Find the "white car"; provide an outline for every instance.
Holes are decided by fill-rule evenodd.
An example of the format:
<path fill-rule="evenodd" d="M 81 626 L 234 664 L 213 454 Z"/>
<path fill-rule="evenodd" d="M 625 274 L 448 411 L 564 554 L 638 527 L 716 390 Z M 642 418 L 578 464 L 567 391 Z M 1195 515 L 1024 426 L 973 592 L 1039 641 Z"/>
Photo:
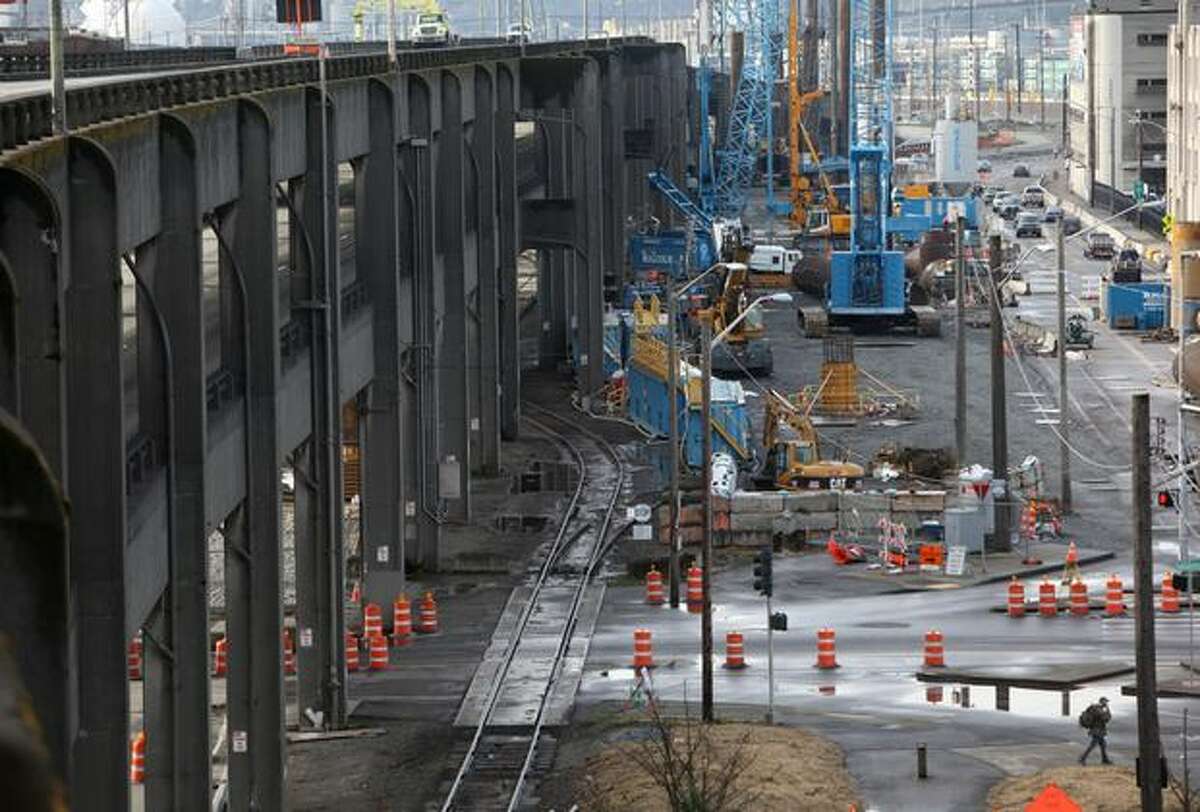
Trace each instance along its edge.
<path fill-rule="evenodd" d="M 410 32 L 410 40 L 417 45 L 449 45 L 457 42 L 457 37 L 451 32 L 448 18 L 446 14 L 439 12 L 419 14 Z"/>
<path fill-rule="evenodd" d="M 509 24 L 505 37 L 507 43 L 527 43 L 531 41 L 531 27 L 526 24 L 516 22 Z"/>

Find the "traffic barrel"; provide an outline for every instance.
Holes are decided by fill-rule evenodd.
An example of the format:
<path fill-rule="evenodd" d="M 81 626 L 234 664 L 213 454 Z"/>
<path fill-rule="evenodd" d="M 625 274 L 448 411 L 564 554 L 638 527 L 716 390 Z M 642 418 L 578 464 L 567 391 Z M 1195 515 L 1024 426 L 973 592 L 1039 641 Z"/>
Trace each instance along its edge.
<path fill-rule="evenodd" d="M 1173 573 L 1168 569 L 1164 574 L 1161 592 L 1161 612 L 1174 614 L 1180 612 L 1179 592 L 1174 584 Z"/>
<path fill-rule="evenodd" d="M 431 591 L 427 591 L 421 603 L 417 631 L 423 634 L 430 634 L 437 633 L 439 628 L 438 619 L 438 611 L 437 604 Z"/>
<path fill-rule="evenodd" d="M 831 669 L 839 667 L 836 658 L 835 631 L 831 628 L 822 628 L 817 631 L 817 658 L 816 667 L 820 669 Z"/>
<path fill-rule="evenodd" d="M 1123 585 L 1121 580 L 1114 572 L 1106 582 L 1106 591 L 1105 614 L 1110 617 L 1119 616 L 1125 614 L 1125 607 L 1123 603 Z"/>
<path fill-rule="evenodd" d="M 296 664 L 295 645 L 291 629 L 284 629 L 282 634 L 284 671 L 285 675 L 296 675 Z"/>
<path fill-rule="evenodd" d="M 926 632 L 924 640 L 924 667 L 945 667 L 944 652 L 944 638 L 940 630 L 930 630 Z"/>
<path fill-rule="evenodd" d="M 143 646 L 141 632 L 128 644 L 127 656 L 128 679 L 134 681 L 142 679 L 142 664 Z"/>
<path fill-rule="evenodd" d="M 1057 590 L 1055 584 L 1048 580 L 1043 580 L 1039 586 L 1039 614 L 1043 617 L 1056 617 L 1058 612 L 1057 597 Z"/>
<path fill-rule="evenodd" d="M 636 670 L 642 668 L 650 668 L 654 667 L 652 652 L 652 640 L 651 631 L 647 629 L 634 629 L 634 644 L 633 667 Z"/>
<path fill-rule="evenodd" d="M 703 573 L 701 568 L 697 566 L 693 566 L 689 568 L 687 578 L 687 604 L 689 613 L 701 613 L 703 610 Z"/>
<path fill-rule="evenodd" d="M 411 603 L 405 594 L 401 594 L 393 602 L 393 636 L 392 641 L 394 646 L 399 647 L 408 645 L 411 641 L 413 629 Z"/>
<path fill-rule="evenodd" d="M 741 669 L 746 668 L 744 642 L 744 638 L 741 632 L 732 631 L 726 633 L 726 655 L 725 668 L 730 669 Z"/>
<path fill-rule="evenodd" d="M 217 640 L 215 645 L 213 667 L 213 674 L 217 677 L 224 677 L 227 673 L 227 663 L 228 641 L 224 637 Z"/>
<path fill-rule="evenodd" d="M 382 613 L 381 607 L 378 604 L 372 603 L 367 603 L 363 609 L 363 636 L 368 640 L 375 636 L 383 636 Z"/>
<path fill-rule="evenodd" d="M 1020 618 L 1024 616 L 1026 611 L 1025 594 L 1025 589 L 1023 584 L 1014 575 L 1008 587 L 1008 593 L 1007 612 L 1009 617 L 1014 618 Z"/>
<path fill-rule="evenodd" d="M 1087 617 L 1089 612 L 1089 600 L 1087 584 L 1078 577 L 1071 582 L 1069 592 L 1069 606 L 1071 615 L 1077 617 Z"/>
<path fill-rule="evenodd" d="M 375 635 L 369 639 L 369 669 L 372 671 L 387 670 L 389 659 L 387 639 L 381 635 Z"/>
<path fill-rule="evenodd" d="M 143 784 L 145 780 L 146 770 L 145 756 L 146 752 L 146 731 L 141 731 L 132 739 L 130 751 L 130 783 L 135 784 Z"/>
<path fill-rule="evenodd" d="M 662 574 L 652 565 L 646 576 L 645 589 L 646 603 L 652 605 L 662 605 L 664 601 Z"/>
<path fill-rule="evenodd" d="M 346 668 L 348 672 L 357 672 L 360 668 L 360 662 L 359 643 L 357 637 L 352 633 L 347 632 L 345 636 L 345 652 Z"/>

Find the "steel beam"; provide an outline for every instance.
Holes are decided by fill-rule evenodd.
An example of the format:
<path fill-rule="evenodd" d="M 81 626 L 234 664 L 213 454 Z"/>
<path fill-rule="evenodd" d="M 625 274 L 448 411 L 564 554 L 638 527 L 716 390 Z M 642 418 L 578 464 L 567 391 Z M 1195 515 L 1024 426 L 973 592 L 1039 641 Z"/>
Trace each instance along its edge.
<path fill-rule="evenodd" d="M 435 340 L 434 297 L 434 230 L 436 219 L 433 189 L 433 94 L 427 79 L 414 75 L 406 78 L 407 136 L 401 150 L 401 190 L 400 223 L 401 245 L 408 248 L 401 256 L 400 275 L 401 340 L 403 385 L 401 392 L 404 459 L 405 517 L 413 519 L 405 527 L 407 561 L 432 571 L 438 568 L 441 517 L 438 493 L 437 461 L 441 458 L 441 441 L 437 418 L 438 400 L 433 348 Z"/>
<path fill-rule="evenodd" d="M 372 80 L 368 88 L 368 132 L 369 146 L 363 192 L 363 234 L 372 236 L 357 243 L 358 272 L 368 286 L 373 307 L 374 376 L 368 390 L 362 465 L 362 565 L 365 576 L 364 599 L 387 607 L 405 587 L 405 531 L 408 520 L 404 514 L 405 496 L 402 477 L 405 453 L 412 455 L 414 446 L 402 446 L 400 361 L 401 331 L 399 252 L 397 129 L 394 93 L 390 83 Z"/>
<path fill-rule="evenodd" d="M 276 291 L 275 240 L 276 209 L 271 174 L 271 135 L 268 115 L 255 101 L 241 100 L 238 109 L 239 160 L 241 165 L 239 197 L 218 226 L 229 235 L 232 255 L 224 251 L 223 259 L 244 283 L 248 321 L 245 343 L 245 461 L 246 501 L 224 521 L 228 652 L 227 704 L 228 708 L 229 812 L 248 812 L 252 809 L 286 809 L 284 786 L 285 754 L 281 632 L 280 469 L 281 457 L 278 444 L 277 393 L 280 381 L 278 296 Z"/>
<path fill-rule="evenodd" d="M 209 629 L 207 575 L 208 565 L 204 476 L 207 447 L 203 301 L 195 141 L 187 125 L 173 116 L 163 116 L 159 122 L 160 235 L 137 254 L 136 271 L 149 290 L 148 298 L 139 291 L 139 365 L 146 363 L 151 375 L 139 377 L 140 419 L 143 433 L 153 424 L 167 452 L 169 583 L 144 644 L 145 660 L 144 690 L 148 733 L 146 803 L 152 809 L 208 810 L 211 779 L 208 749 L 195 744 L 206 740 L 210 732 L 208 658 Z M 158 318 L 167 331 L 165 348 Z M 152 403 L 151 392 L 160 398 Z"/>
<path fill-rule="evenodd" d="M 299 678 L 298 707 L 302 725 L 337 729 L 345 725 L 344 622 L 342 609 L 343 559 L 343 493 L 341 463 L 342 401 L 339 382 L 340 297 L 341 279 L 338 244 L 338 175 L 335 110 L 321 87 L 309 88 L 306 99 L 307 170 L 303 182 L 300 227 L 307 237 L 298 258 L 300 293 L 310 336 L 311 434 L 301 461 L 312 498 L 296 501 L 296 614 Z M 366 235 L 356 234 L 356 248 L 368 242 Z M 355 172 L 355 184 L 362 183 L 361 173 Z"/>
<path fill-rule="evenodd" d="M 500 396 L 498 220 L 497 216 L 494 81 L 492 74 L 483 67 L 477 67 L 474 73 L 474 121 L 469 149 L 475 171 L 473 193 L 477 214 L 477 269 L 478 283 L 475 309 L 478 317 L 477 359 L 477 385 L 473 392 L 479 423 L 474 433 L 478 438 L 478 458 L 475 466 L 484 476 L 495 476 L 500 470 Z"/>
<path fill-rule="evenodd" d="M 71 502 L 70 570 L 79 728 L 73 747 L 71 796 L 88 799 L 90 809 L 126 810 L 128 805 L 127 742 L 128 692 L 126 678 L 125 589 L 126 492 L 123 393 L 121 370 L 121 313 L 117 218 L 118 207 L 116 176 L 111 160 L 99 145 L 85 138 L 68 139 L 68 259 L 71 269 L 66 295 L 67 401 L 67 495 Z"/>
<path fill-rule="evenodd" d="M 517 283 L 517 190 L 515 144 L 516 87 L 513 74 L 507 65 L 499 65 L 496 74 L 496 111 L 495 148 L 499 195 L 497 199 L 499 270 L 498 296 L 499 300 L 498 342 L 500 355 L 500 428 L 502 439 L 515 440 L 519 434 L 521 361 L 520 354 L 520 319 Z"/>
<path fill-rule="evenodd" d="M 440 108 L 440 126 L 434 146 L 435 182 L 435 314 L 440 323 L 434 353 L 438 382 L 438 409 L 444 456 L 439 459 L 445 473 L 438 479 L 443 487 L 439 492 L 445 504 L 448 518 L 464 522 L 470 519 L 470 466 L 467 356 L 464 221 L 465 166 L 462 83 L 456 72 L 442 72 L 439 78 Z"/>

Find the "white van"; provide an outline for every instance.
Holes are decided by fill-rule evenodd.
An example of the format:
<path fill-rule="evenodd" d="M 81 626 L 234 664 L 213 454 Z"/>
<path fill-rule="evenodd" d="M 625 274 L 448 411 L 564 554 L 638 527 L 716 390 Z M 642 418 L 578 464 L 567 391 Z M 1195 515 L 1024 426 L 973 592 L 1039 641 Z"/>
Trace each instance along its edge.
<path fill-rule="evenodd" d="M 752 273 L 790 274 L 795 266 L 803 257 L 803 253 L 799 250 L 776 245 L 756 245 L 753 250 L 749 259 L 748 265 Z"/>

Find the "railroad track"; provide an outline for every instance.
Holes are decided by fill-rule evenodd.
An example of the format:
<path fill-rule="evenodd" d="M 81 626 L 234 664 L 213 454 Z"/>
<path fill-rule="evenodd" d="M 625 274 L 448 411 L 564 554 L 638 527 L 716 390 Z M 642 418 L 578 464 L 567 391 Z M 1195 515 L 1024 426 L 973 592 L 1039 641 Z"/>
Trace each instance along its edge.
<path fill-rule="evenodd" d="M 544 734 L 549 706 L 564 675 L 564 668 L 586 593 L 610 545 L 609 529 L 627 475 L 618 452 L 601 436 L 560 415 L 532 404 L 523 405 L 527 421 L 565 450 L 574 459 L 578 475 L 575 489 L 553 539 L 530 585 L 527 601 L 517 618 L 479 714 L 478 722 L 441 807 L 442 812 L 453 810 L 516 810 L 521 806 L 523 795 L 532 778 L 549 768 L 553 754 L 553 740 Z M 549 670 L 533 679 L 525 669 L 529 658 L 521 657 L 522 668 L 513 668 L 526 631 L 539 631 L 536 660 Z M 524 689 L 528 699 L 516 704 L 523 722 L 514 724 L 511 698 Z M 539 695 L 528 696 L 530 684 L 544 686 Z M 507 697 L 502 714 L 496 714 L 503 697 Z M 558 632 L 546 638 L 547 627 Z M 547 638 L 554 650 L 545 652 Z"/>

